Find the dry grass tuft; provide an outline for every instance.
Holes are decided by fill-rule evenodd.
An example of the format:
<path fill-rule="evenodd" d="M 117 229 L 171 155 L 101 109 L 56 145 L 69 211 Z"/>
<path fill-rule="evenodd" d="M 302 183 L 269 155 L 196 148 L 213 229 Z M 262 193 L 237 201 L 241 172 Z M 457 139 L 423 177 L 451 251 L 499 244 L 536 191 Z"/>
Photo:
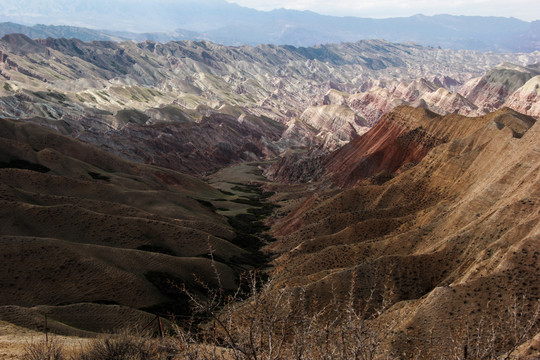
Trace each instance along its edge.
<path fill-rule="evenodd" d="M 157 360 L 162 358 L 161 353 L 156 341 L 143 336 L 131 334 L 126 331 L 118 335 L 108 336 L 102 338 L 96 339 L 83 348 L 82 353 L 76 358 L 79 360 L 140 360 L 153 359 Z"/>

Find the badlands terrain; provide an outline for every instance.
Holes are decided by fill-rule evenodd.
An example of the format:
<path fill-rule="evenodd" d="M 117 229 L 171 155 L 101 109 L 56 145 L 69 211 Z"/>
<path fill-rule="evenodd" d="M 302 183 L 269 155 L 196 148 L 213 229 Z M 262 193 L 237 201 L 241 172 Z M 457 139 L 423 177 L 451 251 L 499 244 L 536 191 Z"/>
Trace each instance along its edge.
<path fill-rule="evenodd" d="M 481 345 L 498 355 L 539 356 L 538 282 L 540 170 L 539 115 L 540 52 L 512 54 L 449 50 L 375 40 L 302 48 L 269 45 L 229 47 L 206 42 L 84 42 L 73 39 L 33 40 L 17 33 L 0 39 L 0 239 L 2 243 L 0 315 L 2 335 L 42 331 L 44 313 L 50 318 L 49 331 L 63 336 L 94 337 L 99 332 L 148 323 L 156 314 L 181 320 L 193 315 L 193 303 L 182 289 L 198 299 L 211 299 L 208 289 L 236 290 L 243 271 L 257 269 L 269 276 L 268 294 L 291 291 L 290 305 L 306 309 L 306 316 L 331 308 L 329 315 L 339 320 L 346 309 L 364 309 L 363 315 L 378 337 L 376 355 L 397 358 L 463 356 L 463 348 L 479 356 Z M 243 317 L 241 305 L 233 318 Z"/>

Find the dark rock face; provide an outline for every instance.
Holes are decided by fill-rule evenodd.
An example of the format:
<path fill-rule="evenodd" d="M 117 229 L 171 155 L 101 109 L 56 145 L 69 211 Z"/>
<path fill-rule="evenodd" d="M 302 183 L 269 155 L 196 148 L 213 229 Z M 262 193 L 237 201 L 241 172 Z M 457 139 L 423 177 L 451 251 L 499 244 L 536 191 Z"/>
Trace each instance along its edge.
<path fill-rule="evenodd" d="M 294 154 L 282 156 L 280 160 L 265 171 L 265 176 L 266 176 L 274 181 L 284 183 L 307 183 L 320 181 L 325 171 L 323 164 L 323 156 L 310 153 L 306 154 Z"/>

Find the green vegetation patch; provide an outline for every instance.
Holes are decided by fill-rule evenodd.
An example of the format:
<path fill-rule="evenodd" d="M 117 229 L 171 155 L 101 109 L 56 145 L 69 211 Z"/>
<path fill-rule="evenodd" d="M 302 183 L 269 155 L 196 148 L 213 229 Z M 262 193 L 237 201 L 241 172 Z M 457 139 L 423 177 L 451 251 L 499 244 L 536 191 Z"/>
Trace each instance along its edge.
<path fill-rule="evenodd" d="M 10 92 L 14 92 L 13 88 L 11 86 L 8 82 L 5 82 L 3 85 L 3 89 L 6 91 Z"/>
<path fill-rule="evenodd" d="M 230 201 L 251 206 L 246 213 L 228 217 L 228 223 L 234 230 L 236 235 L 231 242 L 247 251 L 249 253 L 231 258 L 231 262 L 250 266 L 256 268 L 261 268 L 266 266 L 269 260 L 269 256 L 259 251 L 263 246 L 275 239 L 267 233 L 269 227 L 264 224 L 263 220 L 273 212 L 277 205 L 267 202 L 268 198 L 274 194 L 273 192 L 266 192 L 257 184 L 236 184 L 231 190 L 252 194 L 252 196 L 238 198 Z"/>

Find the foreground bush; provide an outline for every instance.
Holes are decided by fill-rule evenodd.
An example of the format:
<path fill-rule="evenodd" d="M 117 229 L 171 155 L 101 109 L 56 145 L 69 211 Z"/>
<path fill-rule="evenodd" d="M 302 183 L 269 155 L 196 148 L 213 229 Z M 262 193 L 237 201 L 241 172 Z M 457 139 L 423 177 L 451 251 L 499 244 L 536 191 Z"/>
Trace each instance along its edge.
<path fill-rule="evenodd" d="M 22 360 L 66 360 L 66 357 L 64 356 L 62 346 L 54 339 L 47 341 L 34 342 L 27 344 L 24 348 L 24 352 Z"/>

